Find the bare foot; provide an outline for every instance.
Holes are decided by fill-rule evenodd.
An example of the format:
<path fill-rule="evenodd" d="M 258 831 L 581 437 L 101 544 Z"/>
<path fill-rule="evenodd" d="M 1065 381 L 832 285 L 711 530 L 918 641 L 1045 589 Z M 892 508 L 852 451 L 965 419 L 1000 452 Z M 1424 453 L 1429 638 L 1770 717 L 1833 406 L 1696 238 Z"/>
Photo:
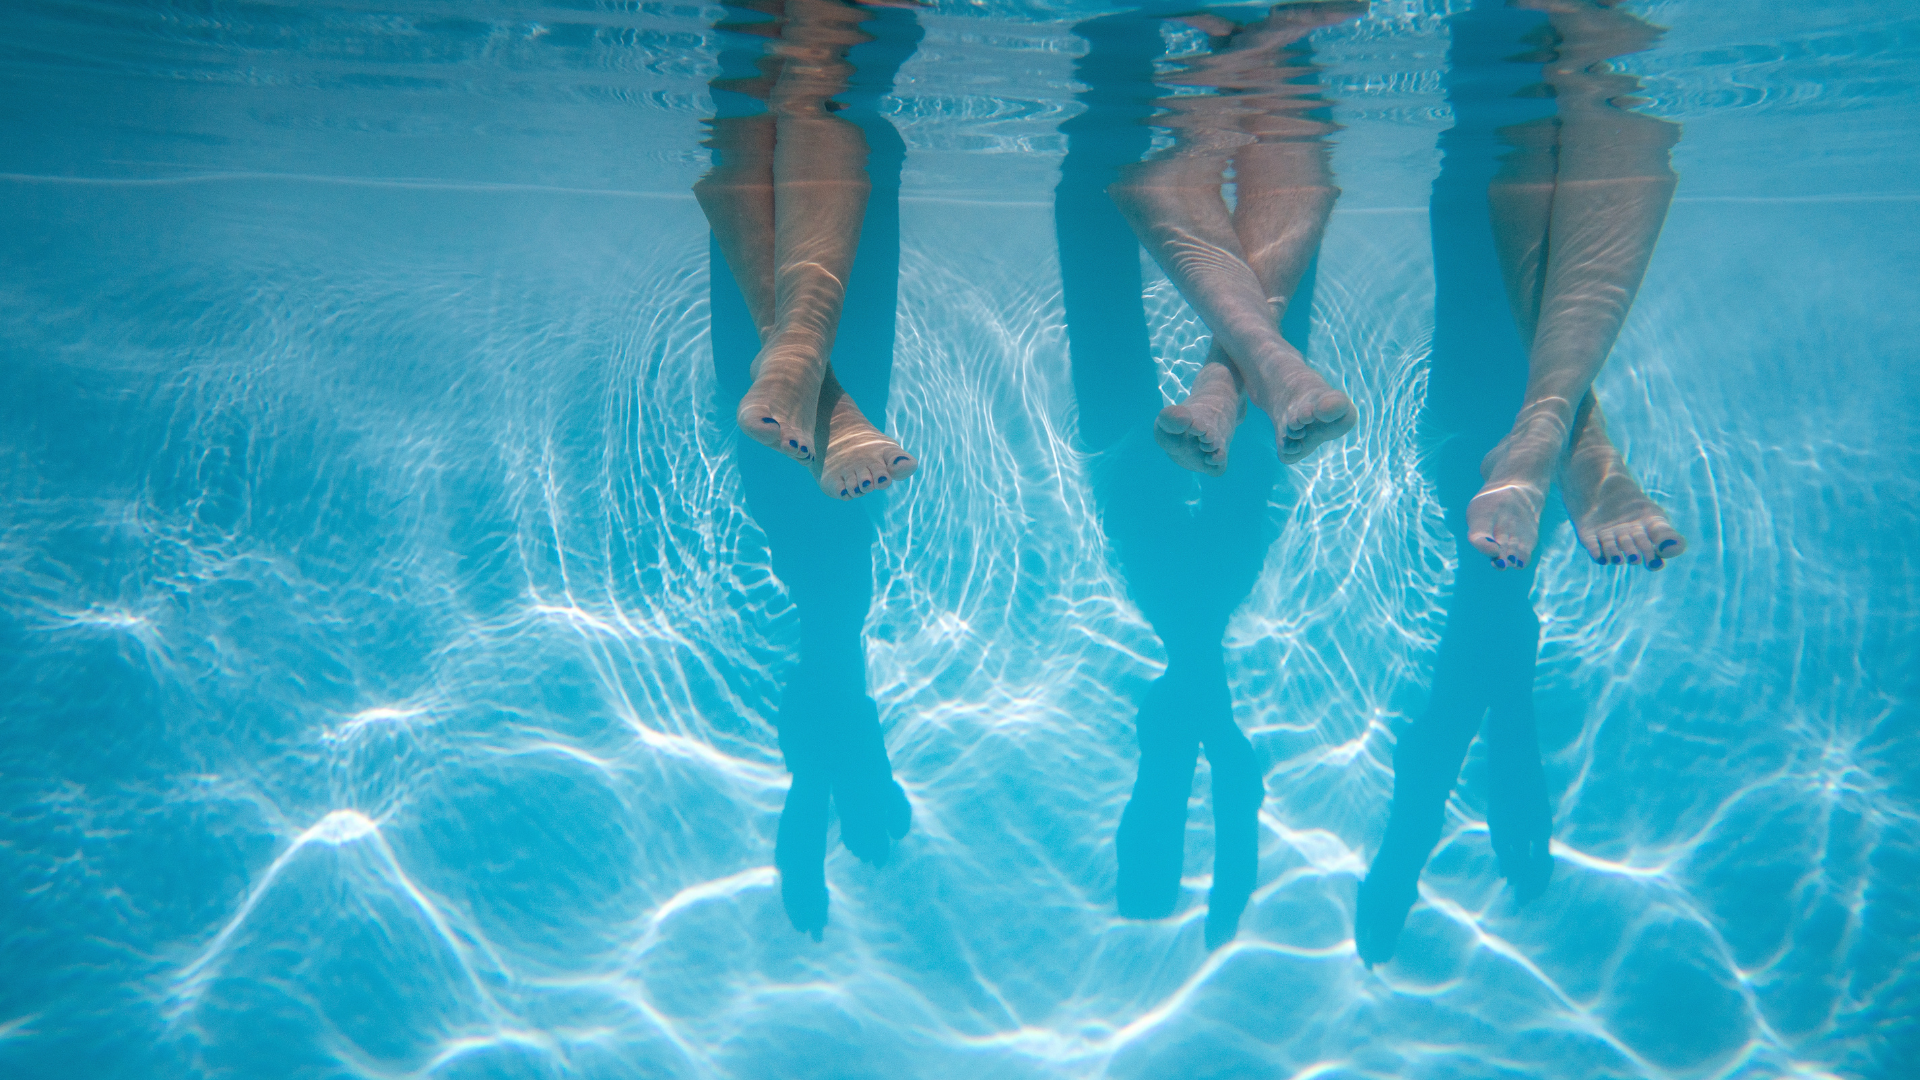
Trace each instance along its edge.
<path fill-rule="evenodd" d="M 1227 464 L 1228 449 L 1238 424 L 1245 416 L 1245 401 L 1231 368 L 1221 363 L 1207 363 L 1200 371 L 1187 398 L 1180 403 L 1163 409 L 1156 422 L 1154 436 L 1161 448 L 1181 467 L 1210 476 L 1223 475 Z"/>
<path fill-rule="evenodd" d="M 1535 410 L 1531 416 L 1523 413 L 1511 432 L 1483 459 L 1481 470 L 1486 482 L 1467 507 L 1470 544 L 1490 558 L 1495 568 L 1525 567 L 1537 541 L 1540 516 L 1552 477 L 1566 445 L 1567 424 L 1560 416 L 1548 410 Z"/>
<path fill-rule="evenodd" d="M 832 497 L 847 500 L 887 488 L 911 475 L 919 462 L 865 418 L 852 399 L 830 375 L 822 391 L 822 409 L 829 413 L 824 434 L 826 449 L 819 466 L 819 482 L 822 490 Z"/>
<path fill-rule="evenodd" d="M 1356 407 L 1345 394 L 1331 387 L 1320 375 L 1296 355 L 1276 365 L 1276 369 L 1265 373 L 1264 384 L 1266 399 L 1256 401 L 1272 418 L 1279 441 L 1279 455 L 1284 464 L 1293 464 L 1302 460 L 1321 444 L 1341 437 L 1353 429 L 1357 421 Z"/>
<path fill-rule="evenodd" d="M 763 348 L 753 363 L 753 382 L 737 410 L 737 421 L 749 437 L 802 463 L 815 458 L 815 430 L 822 385 L 827 370 L 824 343 L 796 342 L 778 335 Z"/>
<path fill-rule="evenodd" d="M 1664 510 L 1645 495 L 1611 442 L 1596 406 L 1582 426 L 1561 473 L 1561 494 L 1582 545 L 1596 562 L 1604 565 L 1643 564 L 1650 570 L 1661 570 L 1666 559 L 1677 557 L 1687 549 L 1685 539 L 1673 527 Z"/>

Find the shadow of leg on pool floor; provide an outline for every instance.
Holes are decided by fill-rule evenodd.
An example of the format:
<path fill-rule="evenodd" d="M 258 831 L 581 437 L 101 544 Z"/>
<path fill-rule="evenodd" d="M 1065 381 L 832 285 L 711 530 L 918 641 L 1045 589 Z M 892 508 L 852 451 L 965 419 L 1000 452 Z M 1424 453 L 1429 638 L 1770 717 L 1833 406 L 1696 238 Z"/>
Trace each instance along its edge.
<path fill-rule="evenodd" d="M 868 507 L 827 498 L 804 469 L 740 434 L 736 456 L 749 509 L 767 537 L 769 561 L 798 610 L 801 629 L 799 660 L 783 691 L 778 721 L 781 750 L 793 779 L 780 822 L 775 854 L 786 911 L 795 928 L 819 938 L 829 915 L 824 870 L 830 807 L 838 813 L 841 840 L 858 858 L 881 866 L 911 826 L 911 804 L 893 778 L 875 704 L 867 693 L 863 629 L 872 598 L 874 528 Z M 884 417 L 893 348 L 899 255 L 898 184 L 905 146 L 875 106 L 922 34 L 910 10 L 850 9 L 863 38 L 846 52 L 853 69 L 832 119 L 852 125 L 866 144 L 869 191 L 832 352 L 832 374 L 872 417 Z M 772 120 L 758 105 L 782 61 L 766 55 L 756 38 L 769 36 L 767 23 L 748 24 L 745 37 L 724 51 L 714 94 L 723 115 L 712 123 L 716 162 L 701 198 L 712 214 L 737 210 L 721 189 L 731 182 L 757 184 L 759 174 L 771 168 Z M 751 385 L 750 364 L 761 346 L 759 325 L 717 235 L 711 246 L 711 323 L 720 423 L 733 426 L 735 407 Z M 785 5 L 772 1 L 755 7 L 779 18 Z"/>

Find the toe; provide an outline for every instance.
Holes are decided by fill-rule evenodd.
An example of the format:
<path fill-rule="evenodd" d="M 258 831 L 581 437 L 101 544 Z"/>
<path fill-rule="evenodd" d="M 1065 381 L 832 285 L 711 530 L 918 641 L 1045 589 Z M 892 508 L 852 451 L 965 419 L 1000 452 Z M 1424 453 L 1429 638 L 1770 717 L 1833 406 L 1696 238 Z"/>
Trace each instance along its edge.
<path fill-rule="evenodd" d="M 1665 521 L 1658 521 L 1648 526 L 1647 533 L 1657 556 L 1663 560 L 1676 557 L 1684 553 L 1687 548 L 1685 539 Z"/>
<path fill-rule="evenodd" d="M 1516 538 L 1507 538 L 1502 546 L 1506 566 L 1518 568 L 1524 567 L 1531 553 L 1529 549 Z"/>
<path fill-rule="evenodd" d="M 1609 529 L 1600 532 L 1600 540 L 1603 557 L 1610 566 L 1624 563 L 1625 553 L 1620 549 L 1618 535 L 1614 530 Z"/>
<path fill-rule="evenodd" d="M 756 402 L 746 401 L 741 404 L 736 415 L 736 421 L 743 432 L 755 441 L 771 448 L 784 450 L 784 428 L 779 419 L 768 407 Z"/>
<path fill-rule="evenodd" d="M 1345 395 L 1335 391 L 1330 391 L 1321 395 L 1314 403 L 1313 414 L 1314 418 L 1323 423 L 1332 423 L 1340 420 L 1347 416 L 1351 410 L 1351 403 Z"/>
<path fill-rule="evenodd" d="M 1636 523 L 1621 530 L 1622 549 L 1627 552 L 1629 563 L 1644 563 L 1650 561 L 1656 554 L 1655 547 L 1645 530 L 1640 524 Z"/>
<path fill-rule="evenodd" d="M 1600 564 L 1605 564 L 1606 559 L 1600 545 L 1597 533 L 1590 531 L 1583 531 L 1578 534 L 1580 544 L 1594 562 Z"/>

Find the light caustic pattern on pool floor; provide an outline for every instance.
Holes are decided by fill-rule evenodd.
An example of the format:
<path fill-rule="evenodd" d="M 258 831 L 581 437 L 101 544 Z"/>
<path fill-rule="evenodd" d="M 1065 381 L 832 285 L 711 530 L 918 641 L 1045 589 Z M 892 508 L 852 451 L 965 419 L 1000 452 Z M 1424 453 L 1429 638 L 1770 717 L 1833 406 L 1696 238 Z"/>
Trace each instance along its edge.
<path fill-rule="evenodd" d="M 867 670 L 915 828 L 885 870 L 831 853 L 832 922 L 818 945 L 787 925 L 770 857 L 786 781 L 771 725 L 798 624 L 746 508 L 707 344 L 706 226 L 689 198 L 225 179 L 156 187 L 8 181 L 6 303 L 0 464 L 0 705 L 7 719 L 0 862 L 12 909 L 0 940 L 0 1071 L 25 1076 L 1321 1077 L 1895 1077 L 1920 988 L 1911 957 L 1920 833 L 1914 810 L 1915 470 L 1913 315 L 1876 290 L 1919 256 L 1893 202 L 1678 203 L 1600 394 L 1635 467 L 1693 544 L 1662 574 L 1606 572 L 1577 557 L 1563 526 L 1541 554 L 1539 708 L 1559 867 L 1546 895 L 1516 913 L 1486 843 L 1481 762 L 1470 758 L 1396 960 L 1368 972 L 1352 952 L 1353 894 L 1386 823 L 1395 730 L 1421 711 L 1456 553 L 1418 466 L 1433 288 L 1425 209 L 1394 205 L 1355 167 L 1318 266 L 1312 354 L 1359 403 L 1360 431 L 1279 482 L 1269 509 L 1278 537 L 1228 636 L 1235 709 L 1268 771 L 1259 887 L 1236 942 L 1209 955 L 1200 940 L 1211 836 L 1203 775 L 1192 806 L 1185 899 L 1173 920 L 1131 924 L 1114 916 L 1112 836 L 1133 775 L 1132 711 L 1165 657 L 1112 567 L 1077 444 L 1048 208 L 909 199 L 904 208 L 900 323 L 888 425 L 925 464 L 880 501 Z M 1200 327 L 1166 282 L 1149 272 L 1148 305 L 1170 395 L 1203 352 Z M 1427 154 L 1371 142 L 1356 128 L 1335 164 Z"/>

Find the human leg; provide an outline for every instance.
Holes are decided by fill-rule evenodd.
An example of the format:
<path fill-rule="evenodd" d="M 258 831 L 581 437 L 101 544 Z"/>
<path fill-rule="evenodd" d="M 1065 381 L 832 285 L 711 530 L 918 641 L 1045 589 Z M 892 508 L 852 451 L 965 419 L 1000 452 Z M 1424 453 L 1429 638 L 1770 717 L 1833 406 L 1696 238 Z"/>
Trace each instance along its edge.
<path fill-rule="evenodd" d="M 1650 47 L 1658 32 L 1643 21 L 1596 4 L 1556 0 L 1546 5 L 1561 43 L 1544 70 L 1560 109 L 1555 174 L 1525 399 L 1511 431 L 1482 462 L 1485 484 L 1469 508 L 1470 541 L 1499 566 L 1525 564 L 1537 540 L 1539 515 L 1550 482 L 1576 438 L 1593 378 L 1607 358 L 1648 263 L 1675 185 L 1667 154 L 1677 135 L 1675 125 L 1628 111 L 1637 81 L 1607 71 L 1605 60 Z"/>
<path fill-rule="evenodd" d="M 1316 447 L 1349 431 L 1356 419 L 1352 401 L 1325 381 L 1279 333 L 1267 293 L 1241 245 L 1220 189 L 1229 154 L 1221 147 L 1195 149 L 1127 168 L 1109 192 L 1146 248 L 1214 333 L 1216 343 L 1235 361 L 1234 370 L 1254 403 L 1269 413 L 1282 440 L 1281 457 L 1289 463 L 1302 459 Z"/>
<path fill-rule="evenodd" d="M 761 333 L 762 350 L 754 365 L 755 382 L 742 405 L 743 415 L 778 398 L 790 405 L 811 374 L 807 366 L 817 360 L 820 366 L 809 440 L 787 434 L 789 457 L 808 447 L 804 460 L 828 495 L 850 500 L 912 474 L 918 462 L 870 422 L 839 382 L 826 359 L 865 200 L 864 143 L 857 129 L 827 115 L 824 129 L 810 128 L 809 104 L 825 101 L 844 72 L 816 70 L 858 37 L 843 33 L 845 17 L 805 20 L 831 4 L 795 5 L 801 23 L 782 28 L 808 59 L 787 79 L 787 57 L 769 57 L 765 77 L 729 87 L 772 102 L 777 98 L 789 116 L 788 139 L 807 141 L 825 131 L 829 136 L 817 157 L 789 154 L 784 185 L 776 182 L 781 113 L 719 119 L 712 123 L 716 167 L 694 188 Z M 780 449 L 778 418 L 763 410 L 756 422 L 742 425 L 755 440 Z M 848 190 L 846 162 L 859 174 L 850 233 L 844 215 L 816 219 L 812 212 L 819 201 L 847 210 L 856 193 Z M 820 227 L 816 230 L 790 228 L 787 249 L 780 248 L 778 204 L 790 203 L 789 216 Z M 784 332 L 790 345 L 819 339 L 824 328 L 824 343 L 814 350 L 788 348 L 769 357 L 768 344 Z M 787 259 L 787 309 L 780 308 L 781 258 Z M 839 257 L 812 267 L 806 254 L 824 250 Z M 835 289 L 821 280 L 840 268 Z"/>

